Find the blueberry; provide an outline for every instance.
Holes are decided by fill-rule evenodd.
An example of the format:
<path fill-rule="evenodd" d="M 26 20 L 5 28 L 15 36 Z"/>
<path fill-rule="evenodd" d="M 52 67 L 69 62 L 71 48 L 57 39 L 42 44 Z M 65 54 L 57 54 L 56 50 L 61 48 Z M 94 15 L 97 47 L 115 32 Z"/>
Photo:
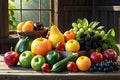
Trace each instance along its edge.
<path fill-rule="evenodd" d="M 109 71 L 113 71 L 113 67 L 111 66 L 107 69 L 109 69 Z"/>
<path fill-rule="evenodd" d="M 96 67 L 100 67 L 100 64 L 98 63 L 96 63 Z"/>
<path fill-rule="evenodd" d="M 118 66 L 114 68 L 115 71 L 119 71 L 119 66 Z"/>
<path fill-rule="evenodd" d="M 93 67 L 93 68 L 96 72 L 98 70 L 96 66 Z"/>
<path fill-rule="evenodd" d="M 110 70 L 107 68 L 103 68 L 104 73 L 105 72 L 108 72 Z"/>
<path fill-rule="evenodd" d="M 92 68 L 89 69 L 90 72 L 94 72 L 94 69 Z"/>

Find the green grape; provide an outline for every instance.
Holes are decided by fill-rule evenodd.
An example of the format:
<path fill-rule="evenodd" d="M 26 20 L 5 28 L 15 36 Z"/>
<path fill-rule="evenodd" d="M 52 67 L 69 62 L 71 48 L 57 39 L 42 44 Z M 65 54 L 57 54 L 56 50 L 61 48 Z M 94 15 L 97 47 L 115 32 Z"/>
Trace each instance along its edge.
<path fill-rule="evenodd" d="M 73 28 L 76 28 L 74 27 L 78 28 L 78 27 L 77 23 L 73 22 L 72 25 Z"/>
<path fill-rule="evenodd" d="M 103 40 L 107 39 L 107 35 L 106 33 L 103 37 L 102 35 Z"/>
<path fill-rule="evenodd" d="M 91 32 L 93 31 L 92 28 L 88 28 L 88 31 Z"/>
<path fill-rule="evenodd" d="M 74 26 L 73 31 L 78 31 L 79 30 L 76 26 L 75 28 Z"/>
<path fill-rule="evenodd" d="M 78 24 L 78 28 L 81 28 L 82 26 L 79 22 Z"/>
<path fill-rule="evenodd" d="M 81 28 L 78 30 L 82 33 L 85 31 L 83 30 L 85 29 Z"/>
<path fill-rule="evenodd" d="M 82 33 L 79 31 L 78 30 L 76 34 L 79 35 Z"/>
<path fill-rule="evenodd" d="M 99 31 L 95 31 L 95 35 L 98 36 L 100 34 Z"/>
<path fill-rule="evenodd" d="M 87 26 L 83 26 L 83 27 L 86 31 L 88 28 Z"/>
<path fill-rule="evenodd" d="M 105 36 L 105 31 L 103 29 L 101 32 L 100 30 L 100 34 L 102 37 Z"/>

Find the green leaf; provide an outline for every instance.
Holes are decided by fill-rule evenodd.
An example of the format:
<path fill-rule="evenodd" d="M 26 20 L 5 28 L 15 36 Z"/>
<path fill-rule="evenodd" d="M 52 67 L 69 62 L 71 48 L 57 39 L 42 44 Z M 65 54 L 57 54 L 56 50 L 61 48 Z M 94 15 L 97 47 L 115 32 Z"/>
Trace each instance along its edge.
<path fill-rule="evenodd" d="M 104 28 L 104 26 L 101 26 L 97 27 L 97 30 L 100 30 Z"/>
<path fill-rule="evenodd" d="M 111 36 L 111 38 L 109 37 L 108 39 L 107 37 L 109 44 L 113 45 L 117 44 L 116 40 Z"/>
<path fill-rule="evenodd" d="M 88 24 L 89 24 L 87 19 L 85 17 L 82 22 L 83 27 L 84 26 L 88 26 Z"/>
<path fill-rule="evenodd" d="M 13 2 L 15 2 L 15 0 L 10 0 Z"/>
<path fill-rule="evenodd" d="M 77 19 L 77 25 L 78 23 L 82 24 L 82 19 Z"/>
<path fill-rule="evenodd" d="M 28 0 L 24 0 L 25 5 L 26 3 L 27 1 L 28 3 Z"/>
<path fill-rule="evenodd" d="M 116 45 L 112 45 L 112 47 L 111 48 L 116 51 L 117 55 L 119 56 L 120 54 L 120 50 L 118 46 Z"/>
<path fill-rule="evenodd" d="M 93 29 L 100 23 L 96 21 L 93 21 L 87 26 Z"/>
<path fill-rule="evenodd" d="M 9 2 L 9 6 L 8 4 L 9 9 L 16 9 L 16 7 L 10 3 Z"/>
<path fill-rule="evenodd" d="M 115 30 L 113 28 L 111 29 L 107 32 L 108 36 L 112 36 L 115 37 Z"/>

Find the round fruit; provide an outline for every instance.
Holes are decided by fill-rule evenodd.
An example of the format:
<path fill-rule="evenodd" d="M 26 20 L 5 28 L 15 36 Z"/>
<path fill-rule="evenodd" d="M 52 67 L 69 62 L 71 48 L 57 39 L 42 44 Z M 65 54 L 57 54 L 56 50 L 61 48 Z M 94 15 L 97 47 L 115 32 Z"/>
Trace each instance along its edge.
<path fill-rule="evenodd" d="M 92 62 L 93 63 L 98 63 L 102 61 L 103 60 L 103 56 L 102 53 L 95 51 L 97 52 L 93 52 L 90 54 L 90 58 Z"/>
<path fill-rule="evenodd" d="M 36 55 L 40 55 L 45 56 L 48 52 L 52 50 L 52 45 L 51 41 L 45 38 L 40 37 L 42 38 L 37 38 L 34 40 L 33 41 L 31 45 L 31 51 Z"/>
<path fill-rule="evenodd" d="M 25 23 L 22 28 L 22 31 L 33 31 L 34 30 L 34 26 L 29 23 Z"/>
<path fill-rule="evenodd" d="M 76 64 L 79 70 L 82 71 L 87 71 L 91 66 L 91 61 L 89 57 L 85 56 L 81 56 L 77 58 L 79 59 L 76 60 Z"/>
<path fill-rule="evenodd" d="M 19 58 L 19 62 L 22 67 L 31 67 L 31 61 L 34 56 L 34 54 L 30 51 L 25 51 L 21 53 Z"/>
<path fill-rule="evenodd" d="M 66 31 L 64 34 L 65 40 L 67 41 L 71 39 L 75 39 L 76 38 L 76 34 L 72 31 L 68 30 L 70 31 Z"/>
<path fill-rule="evenodd" d="M 36 70 L 37 71 L 41 70 L 41 68 L 45 62 L 46 62 L 44 57 L 40 55 L 37 55 L 33 57 L 31 61 L 31 65 L 32 69 Z"/>
<path fill-rule="evenodd" d="M 62 57 L 59 52 L 53 50 L 49 52 L 48 52 L 46 56 L 46 59 L 48 63 L 49 63 L 51 67 L 57 62 L 62 59 Z"/>
<path fill-rule="evenodd" d="M 17 30 L 20 31 L 22 31 L 22 28 L 24 24 L 24 22 L 20 22 L 17 26 Z"/>
<path fill-rule="evenodd" d="M 78 52 L 80 48 L 80 45 L 78 41 L 73 39 L 69 40 L 68 40 L 65 45 L 65 50 L 69 52 Z"/>
<path fill-rule="evenodd" d="M 27 21 L 24 23 L 28 24 L 32 24 L 30 25 L 34 26 L 34 22 L 32 21 Z"/>
<path fill-rule="evenodd" d="M 111 49 L 107 49 L 103 51 L 103 55 L 104 59 L 111 60 L 116 62 L 118 58 L 118 56 L 115 50 Z"/>

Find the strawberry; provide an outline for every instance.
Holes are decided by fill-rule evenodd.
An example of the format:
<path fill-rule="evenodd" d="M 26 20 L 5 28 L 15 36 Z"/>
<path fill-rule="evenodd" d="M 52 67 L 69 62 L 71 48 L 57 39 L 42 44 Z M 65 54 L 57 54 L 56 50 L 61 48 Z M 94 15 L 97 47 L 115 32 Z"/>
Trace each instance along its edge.
<path fill-rule="evenodd" d="M 45 72 L 50 72 L 50 65 L 48 63 L 44 63 L 42 67 L 41 68 L 42 71 Z"/>
<path fill-rule="evenodd" d="M 65 46 L 64 43 L 60 41 L 61 42 L 58 42 L 56 46 L 56 50 L 59 50 L 64 51 L 65 47 L 64 49 Z"/>
<path fill-rule="evenodd" d="M 75 62 L 74 61 L 70 61 L 67 65 L 67 70 L 74 72 L 77 72 L 78 70 Z"/>

